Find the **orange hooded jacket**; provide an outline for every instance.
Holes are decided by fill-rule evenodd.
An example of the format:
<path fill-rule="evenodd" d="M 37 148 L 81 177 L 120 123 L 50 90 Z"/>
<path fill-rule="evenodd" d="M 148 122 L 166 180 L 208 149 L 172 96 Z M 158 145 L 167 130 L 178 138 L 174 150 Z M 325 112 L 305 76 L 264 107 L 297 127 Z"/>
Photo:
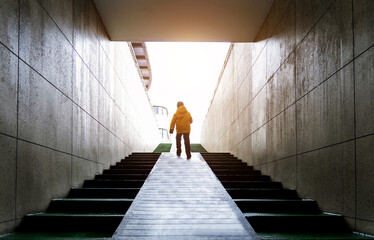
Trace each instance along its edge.
<path fill-rule="evenodd" d="M 174 130 L 174 126 L 176 125 L 176 129 L 177 133 L 190 133 L 190 125 L 193 121 L 191 116 L 189 112 L 187 110 L 184 105 L 180 106 L 179 106 L 176 112 L 173 116 L 170 126 L 170 130 Z"/>

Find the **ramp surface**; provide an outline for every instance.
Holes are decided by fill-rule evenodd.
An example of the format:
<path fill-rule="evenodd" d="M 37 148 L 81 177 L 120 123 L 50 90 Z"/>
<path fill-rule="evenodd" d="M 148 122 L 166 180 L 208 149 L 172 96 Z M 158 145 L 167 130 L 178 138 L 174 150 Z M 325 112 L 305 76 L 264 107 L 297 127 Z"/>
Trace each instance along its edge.
<path fill-rule="evenodd" d="M 259 239 L 243 215 L 199 153 L 192 153 L 192 159 L 179 158 L 172 153 L 162 153 L 159 159 L 135 199 L 115 233 L 113 239 L 223 239 Z"/>

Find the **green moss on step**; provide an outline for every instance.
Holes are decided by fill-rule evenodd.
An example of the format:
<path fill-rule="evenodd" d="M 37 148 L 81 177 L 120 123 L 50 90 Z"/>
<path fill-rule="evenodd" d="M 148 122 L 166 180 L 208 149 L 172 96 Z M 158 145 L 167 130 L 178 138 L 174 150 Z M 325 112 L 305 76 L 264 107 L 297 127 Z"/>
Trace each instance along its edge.
<path fill-rule="evenodd" d="M 162 143 L 160 144 L 159 144 L 155 150 L 152 152 L 155 153 L 170 152 L 170 151 L 172 144 L 170 143 Z"/>
<path fill-rule="evenodd" d="M 191 152 L 207 152 L 201 144 L 190 144 L 191 148 Z"/>

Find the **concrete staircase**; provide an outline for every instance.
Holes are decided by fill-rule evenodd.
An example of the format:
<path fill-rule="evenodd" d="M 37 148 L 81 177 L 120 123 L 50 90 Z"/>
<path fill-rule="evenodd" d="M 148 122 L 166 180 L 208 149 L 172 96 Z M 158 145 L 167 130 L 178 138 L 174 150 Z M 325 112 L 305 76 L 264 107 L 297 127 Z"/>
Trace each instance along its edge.
<path fill-rule="evenodd" d="M 77 188 L 71 189 L 67 197 L 60 199 L 53 199 L 47 211 L 43 213 L 31 214 L 25 216 L 19 228 L 18 232 L 95 232 L 110 236 L 114 233 L 144 182 L 159 157 L 160 153 L 133 153 L 133 154 L 106 170 L 100 175 L 96 175 L 95 180 L 86 180 L 82 188 Z"/>
<path fill-rule="evenodd" d="M 334 214 L 322 213 L 315 200 L 310 199 L 300 199 L 295 190 L 283 189 L 280 182 L 271 181 L 270 177 L 266 175 L 261 175 L 260 171 L 254 169 L 232 155 L 228 153 L 201 153 L 201 154 L 245 216 L 247 220 L 262 239 L 270 239 L 367 239 L 366 237 L 358 234 L 353 234 L 345 222 L 342 216 Z"/>

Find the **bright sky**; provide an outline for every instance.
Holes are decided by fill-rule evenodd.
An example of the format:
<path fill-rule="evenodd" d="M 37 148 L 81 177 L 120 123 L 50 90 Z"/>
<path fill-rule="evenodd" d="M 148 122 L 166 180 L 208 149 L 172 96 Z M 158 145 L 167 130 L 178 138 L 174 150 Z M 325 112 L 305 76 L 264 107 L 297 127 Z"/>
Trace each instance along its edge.
<path fill-rule="evenodd" d="M 200 143 L 200 139 L 201 129 L 217 83 L 230 43 L 167 42 L 147 42 L 146 45 L 150 61 L 152 73 L 152 84 L 148 93 L 153 105 L 159 105 L 167 107 L 169 112 L 169 123 L 177 108 L 176 105 L 178 101 L 183 101 L 187 109 L 191 114 L 194 121 L 191 127 L 191 136 L 190 134 L 191 143 Z M 175 133 L 172 137 L 172 142 L 175 143 Z"/>

